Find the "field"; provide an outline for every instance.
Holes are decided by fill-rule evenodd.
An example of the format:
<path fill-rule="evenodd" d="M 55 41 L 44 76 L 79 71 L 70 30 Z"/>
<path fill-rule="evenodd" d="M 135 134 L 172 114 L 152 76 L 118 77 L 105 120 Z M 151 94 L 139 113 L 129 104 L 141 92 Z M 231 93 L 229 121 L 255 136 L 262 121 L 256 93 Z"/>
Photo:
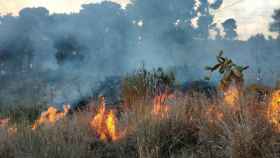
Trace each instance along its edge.
<path fill-rule="evenodd" d="M 103 97 L 99 98 L 99 103 L 93 102 L 81 111 L 70 111 L 67 107 L 61 112 L 54 108 L 49 108 L 49 110 L 42 114 L 38 120 L 34 121 L 37 115 L 47 108 L 43 106 L 23 106 L 12 109 L 11 107 L 2 107 L 1 112 L 4 115 L 9 116 L 10 120 L 1 118 L 0 149 L 0 157 L 7 158 L 63 158 L 67 157 L 71 158 L 108 157 L 129 157 L 149 158 L 166 157 L 213 158 L 211 157 L 220 158 L 258 158 L 260 157 L 271 158 L 280 156 L 280 141 L 279 106 L 280 92 L 275 90 L 261 98 L 257 95 L 251 92 L 247 92 L 242 95 L 236 95 L 233 88 L 227 97 L 219 95 L 208 97 L 200 93 L 183 93 L 176 91 L 169 95 L 162 95 L 150 98 L 134 101 L 130 108 L 124 105 L 112 106 L 106 106 Z"/>
<path fill-rule="evenodd" d="M 280 158 L 280 4 L 280 0 L 120 0 L 58 0 L 0 0 L 0 158 Z"/>

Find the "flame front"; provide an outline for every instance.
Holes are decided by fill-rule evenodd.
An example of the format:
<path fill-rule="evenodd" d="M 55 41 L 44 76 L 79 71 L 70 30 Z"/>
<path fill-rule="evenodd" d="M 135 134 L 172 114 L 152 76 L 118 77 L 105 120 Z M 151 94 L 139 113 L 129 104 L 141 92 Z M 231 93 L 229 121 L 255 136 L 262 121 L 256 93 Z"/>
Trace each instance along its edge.
<path fill-rule="evenodd" d="M 102 97 L 100 103 L 97 115 L 91 120 L 90 124 L 96 131 L 99 138 L 104 141 L 109 140 L 115 141 L 116 140 L 120 138 L 120 134 L 118 133 L 116 125 L 117 123 L 117 119 L 113 111 L 111 109 L 108 113 L 106 110 L 104 97 Z"/>
<path fill-rule="evenodd" d="M 64 105 L 64 110 L 63 112 L 59 112 L 59 110 L 54 107 L 49 107 L 47 111 L 43 112 L 41 115 L 35 122 L 32 126 L 32 129 L 35 130 L 39 126 L 43 124 L 53 124 L 65 117 L 68 113 L 70 109 L 70 107 L 71 106 L 67 105 L 65 107 Z"/>
<path fill-rule="evenodd" d="M 106 123 L 107 128 L 110 135 L 112 139 L 112 140 L 116 140 L 118 137 L 118 135 L 116 131 L 117 131 L 116 128 L 116 118 L 113 112 L 114 111 L 110 111 L 107 118 Z"/>
<path fill-rule="evenodd" d="M 235 87 L 237 86 L 230 86 L 228 90 L 227 89 L 225 93 L 224 91 L 224 102 L 228 105 L 232 107 L 234 107 L 238 101 L 239 97 L 239 92 L 237 88 Z"/>
<path fill-rule="evenodd" d="M 163 95 L 155 96 L 155 97 L 153 101 L 153 109 L 152 114 L 156 116 L 165 117 L 167 114 L 169 110 L 169 105 L 166 104 L 166 100 L 170 97 L 166 94 L 161 94 Z"/>
<path fill-rule="evenodd" d="M 272 95 L 270 103 L 268 107 L 267 114 L 268 119 L 271 124 L 276 127 L 279 132 L 280 130 L 280 90 L 276 90 L 276 91 L 272 93 Z"/>

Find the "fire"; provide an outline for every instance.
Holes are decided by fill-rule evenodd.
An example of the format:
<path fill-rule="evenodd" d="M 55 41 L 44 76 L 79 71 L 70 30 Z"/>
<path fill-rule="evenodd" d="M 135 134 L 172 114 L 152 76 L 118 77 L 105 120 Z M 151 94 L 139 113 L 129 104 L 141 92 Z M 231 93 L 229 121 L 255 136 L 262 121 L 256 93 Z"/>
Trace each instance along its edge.
<path fill-rule="evenodd" d="M 224 91 L 224 100 L 226 104 L 232 107 L 238 102 L 239 97 L 239 93 L 238 89 L 234 86 L 230 86 L 228 90 L 227 89 L 225 93 Z"/>
<path fill-rule="evenodd" d="M 95 129 L 99 138 L 103 141 L 110 140 L 114 141 L 119 139 L 121 137 L 121 133 L 120 135 L 117 128 L 117 119 L 113 111 L 112 110 L 108 111 L 110 112 L 106 111 L 105 98 L 103 97 L 101 97 L 98 111 L 97 115 L 92 119 L 90 123 L 91 127 Z"/>
<path fill-rule="evenodd" d="M 153 101 L 153 109 L 152 113 L 153 115 L 162 117 L 166 116 L 169 110 L 170 106 L 166 104 L 166 100 L 171 97 L 170 95 L 166 94 L 161 94 L 163 95 L 155 96 L 155 97 Z"/>
<path fill-rule="evenodd" d="M 11 136 L 15 135 L 17 132 L 18 131 L 16 127 L 9 127 L 8 130 L 8 134 Z"/>
<path fill-rule="evenodd" d="M 270 103 L 268 107 L 267 115 L 269 122 L 271 122 L 278 130 L 279 132 L 280 130 L 280 90 L 276 90 L 276 91 L 272 93 L 272 95 Z"/>
<path fill-rule="evenodd" d="M 70 105 L 66 105 L 64 106 L 64 110 L 65 111 L 61 112 L 57 109 L 54 107 L 49 107 L 47 111 L 43 112 L 41 115 L 35 122 L 32 126 L 32 129 L 35 130 L 39 126 L 43 124 L 53 124 L 65 117 L 69 112 L 70 108 Z"/>

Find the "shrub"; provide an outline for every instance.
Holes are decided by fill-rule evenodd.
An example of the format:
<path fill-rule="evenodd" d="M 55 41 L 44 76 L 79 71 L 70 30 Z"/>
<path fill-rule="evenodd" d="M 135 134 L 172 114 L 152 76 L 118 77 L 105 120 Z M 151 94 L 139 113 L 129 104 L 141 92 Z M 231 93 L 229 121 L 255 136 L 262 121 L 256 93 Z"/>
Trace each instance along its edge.
<path fill-rule="evenodd" d="M 169 92 L 175 85 L 175 76 L 173 72 L 167 72 L 162 69 L 163 68 L 153 69 L 152 71 L 148 71 L 143 65 L 143 67 L 137 70 L 132 74 L 129 74 L 123 79 L 122 84 L 122 96 L 127 106 L 128 105 L 129 106 L 140 100 L 145 100 L 149 98 L 164 92 Z"/>
<path fill-rule="evenodd" d="M 5 106 L 0 106 L 0 116 L 4 117 L 8 117 L 13 122 L 19 122 L 23 120 L 25 121 L 32 122 L 37 119 L 37 118 L 41 113 L 43 110 L 47 108 L 48 107 L 44 104 L 39 104 L 37 105 L 25 105 Z"/>

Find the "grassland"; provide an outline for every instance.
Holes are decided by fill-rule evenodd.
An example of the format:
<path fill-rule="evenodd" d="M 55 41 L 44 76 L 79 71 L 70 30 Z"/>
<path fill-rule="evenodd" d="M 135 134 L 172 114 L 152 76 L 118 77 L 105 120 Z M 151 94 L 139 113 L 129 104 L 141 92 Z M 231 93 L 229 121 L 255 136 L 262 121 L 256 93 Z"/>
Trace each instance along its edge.
<path fill-rule="evenodd" d="M 174 92 L 176 97 L 168 101 L 170 105 L 169 111 L 162 116 L 156 116 L 151 113 L 153 106 L 153 100 L 135 102 L 131 109 L 119 112 L 115 111 L 118 115 L 117 127 L 120 132 L 126 131 L 124 135 L 116 141 L 106 140 L 100 140 L 94 129 L 90 126 L 89 122 L 96 113 L 94 102 L 87 110 L 73 113 L 68 115 L 51 126 L 42 126 L 35 130 L 31 130 L 32 120 L 32 116 L 40 111 L 38 106 L 5 110 L 9 111 L 10 117 L 16 116 L 20 116 L 20 119 L 12 119 L 8 125 L 0 128 L 0 157 L 7 158 L 86 158 L 113 157 L 128 158 L 132 157 L 147 158 L 175 157 L 182 158 L 273 158 L 279 157 L 280 147 L 280 134 L 277 128 L 267 116 L 267 110 L 270 104 L 270 96 L 265 97 L 263 101 L 258 101 L 254 95 L 247 94 L 240 97 L 233 107 L 226 105 L 223 99 L 218 96 L 214 98 L 208 98 L 200 94 L 194 95 L 183 94 Z M 8 128 L 17 128 L 15 132 Z"/>

